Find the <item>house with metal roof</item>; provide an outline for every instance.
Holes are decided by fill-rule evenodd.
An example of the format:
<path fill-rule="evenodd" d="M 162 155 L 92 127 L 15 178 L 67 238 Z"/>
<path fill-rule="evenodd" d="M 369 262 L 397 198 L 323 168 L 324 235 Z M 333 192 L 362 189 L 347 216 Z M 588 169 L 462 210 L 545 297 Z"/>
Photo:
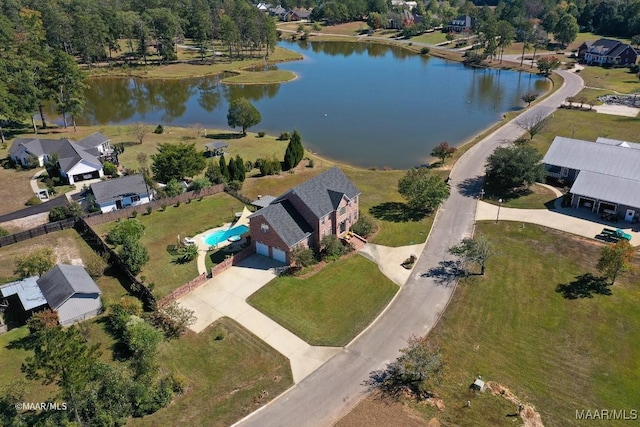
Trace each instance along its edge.
<path fill-rule="evenodd" d="M 322 238 L 328 235 L 335 235 L 340 238 L 344 237 L 358 218 L 359 198 L 360 192 L 350 180 L 336 166 L 291 189 L 273 200 L 266 206 L 249 216 L 252 245 L 257 253 L 287 264 L 291 262 L 291 251 L 297 247 L 317 248 Z"/>
<path fill-rule="evenodd" d="M 132 206 L 138 206 L 148 203 L 154 199 L 153 188 L 149 187 L 141 174 L 130 175 L 91 184 L 90 188 L 96 203 L 104 213 Z"/>
<path fill-rule="evenodd" d="M 623 43 L 617 40 L 602 38 L 594 41 L 585 41 L 578 49 L 578 57 L 586 63 L 591 65 L 595 64 L 600 65 L 632 65 L 637 62 L 638 54 L 636 50 L 631 45 Z"/>
<path fill-rule="evenodd" d="M 16 138 L 9 151 L 11 159 L 25 167 L 36 166 L 42 167 L 52 159 L 57 158 L 57 167 L 62 177 L 66 179 L 72 185 L 76 182 L 91 179 L 100 178 L 104 175 L 101 162 L 107 159 L 111 160 L 113 153 L 109 138 L 100 133 L 95 133 L 77 142 L 67 139 Z"/>
<path fill-rule="evenodd" d="M 543 159 L 547 175 L 564 181 L 571 185 L 572 207 L 588 209 L 595 213 L 615 214 L 629 222 L 637 222 L 640 216 L 640 144 L 603 138 L 593 142 L 561 137 L 556 137 Z"/>
<path fill-rule="evenodd" d="M 82 266 L 59 264 L 40 277 L 35 276 L 1 286 L 0 293 L 6 298 L 16 294 L 25 311 L 38 309 L 48 305 L 51 310 L 57 312 L 59 323 L 64 326 L 69 326 L 76 322 L 82 321 L 96 316 L 102 311 L 101 290 Z"/>

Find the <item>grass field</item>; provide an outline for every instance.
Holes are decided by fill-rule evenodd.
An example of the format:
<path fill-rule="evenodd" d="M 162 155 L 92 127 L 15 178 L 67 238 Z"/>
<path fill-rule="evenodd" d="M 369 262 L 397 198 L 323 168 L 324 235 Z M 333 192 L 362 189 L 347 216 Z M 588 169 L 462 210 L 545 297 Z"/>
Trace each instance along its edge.
<path fill-rule="evenodd" d="M 278 395 L 292 385 L 292 376 L 288 360 L 229 318 L 222 318 L 199 334 L 189 333 L 179 339 L 162 343 L 159 349 L 159 361 L 162 367 L 178 374 L 188 380 L 188 389 L 184 395 L 178 397 L 167 407 L 150 416 L 130 420 L 128 426 L 174 426 L 179 425 L 202 426 L 227 426 L 232 424 Z M 221 340 L 216 340 L 218 336 L 225 337 Z"/>
<path fill-rule="evenodd" d="M 183 203 L 178 207 L 168 205 L 164 211 L 157 210 L 148 215 L 138 215 L 137 219 L 145 226 L 145 233 L 140 242 L 147 248 L 150 258 L 149 262 L 144 266 L 139 276 L 145 276 L 145 284 L 154 283 L 154 293 L 159 299 L 198 275 L 196 261 L 181 264 L 174 261 L 175 254 L 173 250 L 178 237 L 191 236 L 231 221 L 234 217 L 235 212 L 241 210 L 242 204 L 238 201 L 225 193 L 221 193 L 198 200 L 193 200 L 190 204 Z M 96 226 L 96 231 L 101 235 L 106 235 L 116 223 L 112 222 Z"/>
<path fill-rule="evenodd" d="M 373 263 L 358 255 L 354 255 L 328 264 L 319 272 L 305 279 L 288 276 L 279 276 L 246 300 L 252 305 L 312 345 L 339 346 L 345 345 L 367 326 L 387 304 L 398 290 L 397 286 L 384 276 Z"/>
<path fill-rule="evenodd" d="M 3 185 L 0 185 L 0 199 L 3 201 L 0 204 L 0 215 L 12 212 L 26 207 L 25 204 L 30 197 L 35 196 L 30 186 L 30 179 L 38 169 L 31 170 L 17 169 L 6 167 L 0 167 L 0 181 Z M 4 159 L 8 157 L 10 144 L 5 148 L 0 143 L 0 159 Z M 4 166 L 6 159 L 0 162 Z"/>
<path fill-rule="evenodd" d="M 446 37 L 446 33 L 439 31 L 435 31 L 430 33 L 425 33 L 410 39 L 413 42 L 423 43 L 430 44 L 438 44 L 447 41 Z"/>
<path fill-rule="evenodd" d="M 553 114 L 551 119 L 542 132 L 534 137 L 533 143 L 543 155 L 548 149 L 555 136 L 559 136 L 594 141 L 600 136 L 629 141 L 638 141 L 640 138 L 638 131 L 640 124 L 640 118 L 633 118 L 603 114 L 599 114 L 594 111 L 584 112 L 574 110 L 562 109 L 558 109 Z"/>
<path fill-rule="evenodd" d="M 595 66 L 587 66 L 580 72 L 580 76 L 584 81 L 586 87 L 597 88 L 623 93 L 636 93 L 640 92 L 640 80 L 635 74 L 630 72 L 628 68 L 606 68 Z"/>
<path fill-rule="evenodd" d="M 266 84 L 281 83 L 296 79 L 296 74 L 288 70 L 269 70 L 267 71 L 242 71 L 235 75 L 223 79 L 223 83 L 232 84 Z"/>
<path fill-rule="evenodd" d="M 498 200 L 502 198 L 502 202 L 501 206 L 510 208 L 527 209 L 548 209 L 547 203 L 551 202 L 557 198 L 554 192 L 547 188 L 536 184 L 535 184 L 530 187 L 530 193 L 528 194 L 517 197 L 513 197 L 502 195 L 493 195 L 484 198 L 484 201 L 492 204 L 499 205 Z"/>
<path fill-rule="evenodd" d="M 640 295 L 637 291 L 638 276 L 623 278 L 612 288 L 612 295 L 595 295 L 591 298 L 567 300 L 555 290 L 558 285 L 570 283 L 579 275 L 589 272 L 597 274 L 595 267 L 601 244 L 530 224 L 522 229 L 518 223 L 478 223 L 477 231 L 485 235 L 498 249 L 499 254 L 488 261 L 486 277 L 475 277 L 459 285 L 452 302 L 432 335 L 442 346 L 447 362 L 445 377 L 437 395 L 443 399 L 446 409 L 441 413 L 428 406 L 417 405 L 428 420 L 434 415 L 447 425 L 500 426 L 513 425 L 514 420 L 506 415 L 516 412 L 514 405 L 485 393 L 475 397 L 467 388 L 478 374 L 486 380 L 497 382 L 510 389 L 522 400 L 533 405 L 540 412 L 545 426 L 583 426 L 575 418 L 576 409 L 601 408 L 636 409 L 640 374 Z M 589 425 L 599 426 L 612 425 L 604 421 L 591 421 Z M 463 407 L 469 398 L 472 403 L 470 408 Z"/>

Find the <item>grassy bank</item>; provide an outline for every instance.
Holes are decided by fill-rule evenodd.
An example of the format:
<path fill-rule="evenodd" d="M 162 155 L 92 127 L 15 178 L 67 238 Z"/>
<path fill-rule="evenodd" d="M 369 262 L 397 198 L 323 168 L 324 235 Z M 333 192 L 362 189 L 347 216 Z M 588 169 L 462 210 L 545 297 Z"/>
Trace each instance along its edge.
<path fill-rule="evenodd" d="M 302 55 L 287 49 L 277 46 L 272 54 L 271 52 L 266 61 L 263 57 L 249 58 L 241 60 L 230 61 L 220 58 L 209 58 L 205 61 L 200 61 L 196 58 L 190 59 L 189 62 L 184 62 L 161 65 L 126 64 L 115 66 L 94 67 L 90 73 L 90 77 L 132 77 L 164 79 L 177 78 L 189 78 L 220 74 L 226 71 L 232 71 L 241 70 L 258 66 L 262 66 L 266 63 L 272 64 L 298 60 L 302 59 Z M 192 51 L 186 55 L 193 55 Z M 270 83 L 266 81 L 262 83 Z"/>
<path fill-rule="evenodd" d="M 296 79 L 296 74 L 288 70 L 269 70 L 267 71 L 241 71 L 234 75 L 223 79 L 223 83 L 232 84 L 269 84 L 282 83 Z"/>
<path fill-rule="evenodd" d="M 489 195 L 484 197 L 484 201 L 495 205 L 499 204 L 498 200 L 502 199 L 501 206 L 510 208 L 527 209 L 549 209 L 549 204 L 557 198 L 556 194 L 551 190 L 543 186 L 534 183 L 529 189 L 528 193 L 519 195 L 515 194 L 503 195 Z"/>
<path fill-rule="evenodd" d="M 541 413 L 544 424 L 551 426 L 580 426 L 575 417 L 575 409 L 602 408 L 635 408 L 637 395 L 640 391 L 637 379 L 640 375 L 640 296 L 637 291 L 638 276 L 623 278 L 612 289 L 612 295 L 595 295 L 591 298 L 571 300 L 556 291 L 557 285 L 573 282 L 578 275 L 594 271 L 601 244 L 530 224 L 523 228 L 519 224 L 506 222 L 498 224 L 489 222 L 478 224 L 478 231 L 491 240 L 500 253 L 488 262 L 486 277 L 475 277 L 460 284 L 448 309 L 431 336 L 443 345 L 447 362 L 446 374 L 438 393 L 446 408 L 441 413 L 429 406 L 415 405 L 427 419 L 435 416 L 448 425 L 501 426 L 513 425 L 513 419 L 506 415 L 516 412 L 514 405 L 487 393 L 474 396 L 467 388 L 478 374 L 484 379 L 497 382 L 512 390 L 520 399 L 533 405 Z M 605 421 L 591 421 L 593 425 L 610 425 Z M 469 398 L 472 403 L 470 408 L 463 407 Z"/>
<path fill-rule="evenodd" d="M 253 306 L 312 345 L 339 346 L 345 345 L 367 326 L 388 303 L 398 290 L 397 286 L 384 276 L 373 263 L 358 255 L 354 255 L 338 261 L 330 263 L 319 272 L 309 278 L 301 279 L 289 276 L 282 276 L 273 280 L 250 297 L 247 301 Z"/>

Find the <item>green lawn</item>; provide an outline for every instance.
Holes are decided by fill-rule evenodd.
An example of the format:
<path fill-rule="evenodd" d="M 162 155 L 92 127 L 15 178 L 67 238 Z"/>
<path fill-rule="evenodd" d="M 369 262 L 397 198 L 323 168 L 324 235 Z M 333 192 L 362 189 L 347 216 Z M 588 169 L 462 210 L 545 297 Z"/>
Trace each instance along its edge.
<path fill-rule="evenodd" d="M 605 68 L 597 66 L 587 66 L 580 72 L 580 76 L 584 81 L 586 87 L 605 89 L 609 91 L 614 91 L 627 94 L 640 92 L 640 81 L 636 74 L 630 72 L 628 68 Z"/>
<path fill-rule="evenodd" d="M 398 290 L 396 286 L 380 272 L 375 264 L 358 255 L 354 255 L 327 265 L 319 272 L 305 279 L 288 276 L 277 277 L 246 300 L 252 305 L 312 345 L 335 346 L 345 346 L 381 312 Z"/>
<path fill-rule="evenodd" d="M 237 74 L 223 79 L 223 83 L 234 84 L 266 84 L 281 83 L 296 79 L 296 74 L 288 70 L 268 70 L 266 71 L 241 71 Z"/>
<path fill-rule="evenodd" d="M 139 276 L 145 276 L 145 284 L 154 283 L 154 293 L 159 299 L 198 275 L 197 266 L 195 260 L 184 264 L 175 263 L 172 248 L 176 245 L 178 236 L 182 238 L 196 234 L 232 221 L 235 212 L 242 210 L 242 204 L 236 199 L 223 192 L 200 200 L 195 199 L 190 204 L 182 203 L 179 207 L 167 206 L 165 211 L 156 210 L 149 215 L 138 215 L 137 219 L 145 225 L 145 233 L 140 242 L 148 249 L 150 260 L 143 268 Z M 116 222 L 99 225 L 95 230 L 104 237 Z"/>
<path fill-rule="evenodd" d="M 162 366 L 185 378 L 188 384 L 188 391 L 183 395 L 178 397 L 167 407 L 150 416 L 130 420 L 128 426 L 174 426 L 178 425 L 201 426 L 227 426 L 232 424 L 274 398 L 292 385 L 292 376 L 288 359 L 277 352 L 233 321 L 227 318 L 222 318 L 199 334 L 189 333 L 179 339 L 161 343 L 159 351 L 159 361 Z M 263 390 L 267 392 L 266 396 L 260 397 Z M 224 337 L 221 341 L 215 339 L 219 336 Z"/>
<path fill-rule="evenodd" d="M 640 124 L 640 118 L 633 118 L 603 114 L 599 114 L 593 111 L 583 112 L 574 110 L 562 109 L 558 109 L 553 114 L 551 119 L 542 132 L 534 137 L 533 142 L 536 147 L 542 153 L 546 153 L 555 136 L 559 136 L 594 141 L 600 136 L 629 141 L 638 141 L 640 138 L 638 131 Z"/>
<path fill-rule="evenodd" d="M 520 421 L 507 416 L 515 412 L 515 406 L 486 392 L 475 398 L 467 389 L 477 375 L 505 386 L 540 412 L 545 426 L 585 426 L 575 419 L 576 410 L 594 408 L 636 409 L 640 389 L 640 295 L 637 288 L 640 276 L 624 277 L 611 288 L 612 296 L 594 294 L 592 298 L 567 300 L 555 290 L 558 285 L 572 282 L 576 276 L 589 272 L 596 274 L 595 267 L 602 244 L 530 224 L 521 229 L 520 223 L 478 223 L 477 231 L 487 237 L 497 249 L 498 255 L 488 261 L 486 277 L 475 277 L 460 283 L 450 305 L 432 335 L 442 345 L 447 364 L 444 380 L 437 391 L 446 408 L 442 413 L 427 405 L 416 406 L 429 419 L 435 415 L 444 425 L 509 426 Z M 612 425 L 604 421 L 591 421 L 589 425 L 599 426 Z M 464 402 L 470 398 L 472 408 L 464 408 Z"/>
<path fill-rule="evenodd" d="M 498 206 L 498 200 L 502 198 L 502 202 L 501 206 L 510 208 L 527 209 L 548 209 L 548 204 L 557 198 L 554 192 L 547 188 L 536 184 L 530 187 L 528 194 L 519 196 L 511 195 L 492 195 L 484 198 L 484 201 Z"/>
<path fill-rule="evenodd" d="M 425 33 L 410 39 L 413 43 L 414 42 L 429 44 L 438 44 L 446 41 L 446 33 L 439 31 L 433 31 L 435 32 Z"/>

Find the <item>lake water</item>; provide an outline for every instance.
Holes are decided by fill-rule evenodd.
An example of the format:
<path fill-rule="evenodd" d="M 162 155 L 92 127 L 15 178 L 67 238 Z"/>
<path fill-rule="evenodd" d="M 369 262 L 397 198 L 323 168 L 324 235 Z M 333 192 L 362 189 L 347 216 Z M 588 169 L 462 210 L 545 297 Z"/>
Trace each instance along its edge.
<path fill-rule="evenodd" d="M 341 42 L 281 42 L 282 46 L 302 53 L 305 58 L 301 61 L 279 64 L 279 68 L 294 71 L 298 77 L 289 83 L 266 85 L 221 85 L 219 76 L 178 80 L 158 80 L 127 78 L 103 78 L 90 80 L 84 116 L 77 121 L 82 124 L 124 124 L 141 121 L 153 124 L 188 126 L 198 122 L 205 128 L 227 128 L 226 119 L 229 100 L 239 97 L 249 98 L 262 114 L 262 122 L 249 130 L 277 135 L 284 131 L 299 130 L 306 147 L 326 157 L 365 167 L 379 167 L 406 168 L 427 162 L 432 148 L 443 140 L 457 146 L 501 119 L 503 113 L 524 107 L 521 95 L 528 91 L 544 92 L 550 87 L 545 79 L 528 73 L 470 68 L 459 63 L 413 54 L 399 48 L 385 45 Z"/>

